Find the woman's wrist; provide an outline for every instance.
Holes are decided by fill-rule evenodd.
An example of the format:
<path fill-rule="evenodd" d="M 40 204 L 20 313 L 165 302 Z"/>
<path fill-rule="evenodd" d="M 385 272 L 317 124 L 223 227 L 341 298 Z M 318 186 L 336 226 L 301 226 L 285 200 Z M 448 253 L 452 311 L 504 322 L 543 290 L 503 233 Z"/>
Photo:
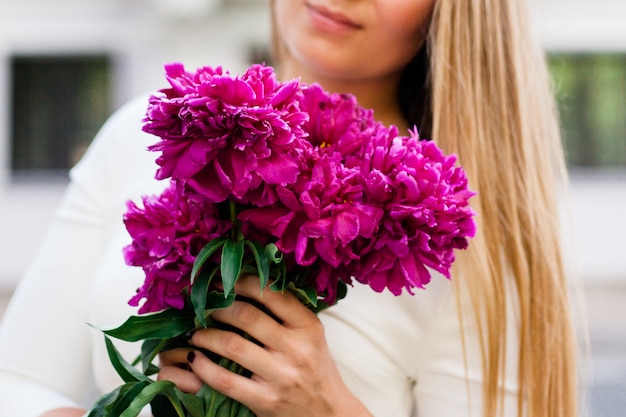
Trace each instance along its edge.
<path fill-rule="evenodd" d="M 374 417 L 365 406 L 359 399 L 349 392 L 348 392 L 341 403 L 341 409 L 337 410 L 336 417 Z"/>

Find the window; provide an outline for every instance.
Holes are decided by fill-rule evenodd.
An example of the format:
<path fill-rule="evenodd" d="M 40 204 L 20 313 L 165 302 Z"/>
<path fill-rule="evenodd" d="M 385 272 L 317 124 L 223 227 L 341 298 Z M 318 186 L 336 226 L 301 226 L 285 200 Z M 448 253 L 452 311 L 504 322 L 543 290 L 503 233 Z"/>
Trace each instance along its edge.
<path fill-rule="evenodd" d="M 549 59 L 550 68 L 556 89 L 557 100 L 561 117 L 568 165 L 572 168 L 626 168 L 626 54 L 568 54 L 552 54 Z"/>
<path fill-rule="evenodd" d="M 14 179 L 35 177 L 39 179 L 43 177 L 66 176 L 68 169 L 76 163 L 110 112 L 110 68 L 108 57 L 100 56 L 16 56 L 11 60 L 12 80 L 12 108 L 11 155 L 12 171 Z"/>

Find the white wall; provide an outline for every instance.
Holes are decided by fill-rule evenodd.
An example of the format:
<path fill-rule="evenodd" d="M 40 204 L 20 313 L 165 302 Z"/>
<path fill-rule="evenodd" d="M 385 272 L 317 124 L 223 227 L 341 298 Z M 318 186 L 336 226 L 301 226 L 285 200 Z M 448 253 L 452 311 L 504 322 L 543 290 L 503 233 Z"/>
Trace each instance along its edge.
<path fill-rule="evenodd" d="M 571 212 L 573 227 L 573 248 L 577 257 L 573 260 L 579 264 L 580 271 L 588 284 L 626 284 L 626 172 L 614 173 L 573 173 L 571 180 Z"/>
<path fill-rule="evenodd" d="M 550 50 L 575 51 L 626 51 L 626 2 L 622 0 L 533 0 L 534 16 L 538 33 L 544 46 Z"/>

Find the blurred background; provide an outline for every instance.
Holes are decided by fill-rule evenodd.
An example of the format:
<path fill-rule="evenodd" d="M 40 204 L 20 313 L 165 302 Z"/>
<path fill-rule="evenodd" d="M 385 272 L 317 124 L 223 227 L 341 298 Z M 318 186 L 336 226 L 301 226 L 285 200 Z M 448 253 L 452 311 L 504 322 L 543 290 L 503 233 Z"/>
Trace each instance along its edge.
<path fill-rule="evenodd" d="M 266 0 L 0 0 L 0 315 L 44 233 L 67 182 L 67 170 L 78 160 L 103 122 L 116 108 L 135 96 L 164 87 L 162 64 L 180 60 L 190 69 L 203 65 L 221 65 L 236 74 L 254 62 L 268 61 L 269 18 Z M 569 170 L 571 175 L 572 233 L 564 238 L 571 242 L 577 271 L 582 278 L 590 332 L 591 358 L 588 386 L 590 415 L 594 417 L 626 416 L 626 3 L 622 0 L 533 0 L 533 18 L 541 41 L 547 52 L 561 114 Z"/>

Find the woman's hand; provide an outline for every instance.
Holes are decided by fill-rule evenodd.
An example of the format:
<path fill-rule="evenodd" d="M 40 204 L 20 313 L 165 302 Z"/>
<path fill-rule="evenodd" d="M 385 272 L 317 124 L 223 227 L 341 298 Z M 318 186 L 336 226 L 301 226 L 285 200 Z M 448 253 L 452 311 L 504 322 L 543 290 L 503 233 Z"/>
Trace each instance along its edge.
<path fill-rule="evenodd" d="M 49 411 L 41 415 L 40 417 L 83 417 L 87 411 L 83 409 L 73 408 L 61 408 Z"/>
<path fill-rule="evenodd" d="M 204 382 L 222 393 L 246 405 L 259 417 L 317 416 L 372 416 L 346 387 L 328 350 L 323 327 L 316 315 L 309 310 L 291 293 L 278 293 L 267 289 L 260 293 L 258 278 L 251 276 L 239 278 L 236 288 L 237 294 L 256 301 L 264 305 L 277 319 L 245 301 L 236 301 L 228 308 L 215 311 L 211 316 L 214 320 L 233 326 L 243 331 L 259 342 L 261 346 L 233 332 L 212 328 L 199 330 L 194 333 L 190 341 L 193 346 L 205 349 L 232 360 L 252 372 L 251 378 L 232 373 L 216 364 L 200 352 L 188 349 L 178 349 L 161 355 L 162 367 L 159 378 L 173 381 L 184 392 L 197 392 Z"/>

